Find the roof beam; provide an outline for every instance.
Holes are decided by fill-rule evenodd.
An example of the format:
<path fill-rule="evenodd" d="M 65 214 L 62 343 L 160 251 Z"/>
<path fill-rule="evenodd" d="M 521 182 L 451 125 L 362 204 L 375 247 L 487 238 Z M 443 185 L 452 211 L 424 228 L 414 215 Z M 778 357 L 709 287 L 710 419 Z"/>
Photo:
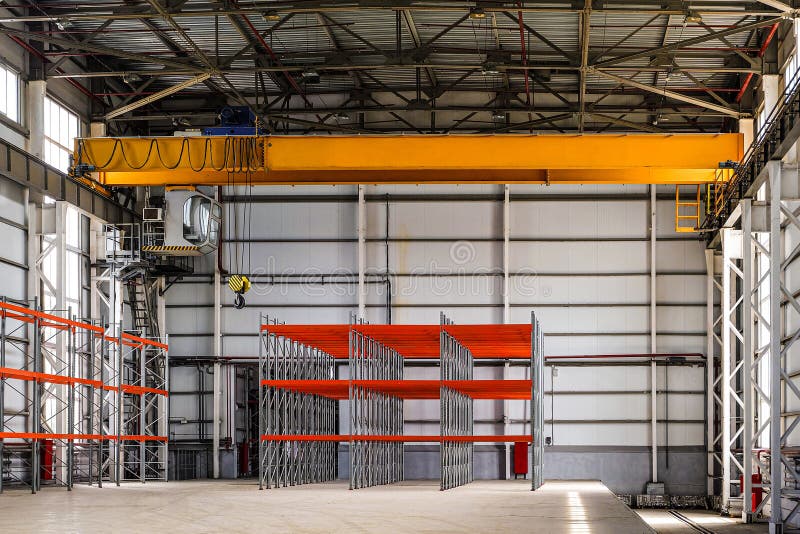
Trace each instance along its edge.
<path fill-rule="evenodd" d="M 576 63 L 576 58 L 570 53 L 565 51 L 546 37 L 531 27 L 520 20 L 511 13 L 507 11 L 503 11 L 503 14 L 508 18 L 517 24 L 521 24 L 525 29 L 543 43 L 560 55 L 568 59 L 572 63 Z M 521 11 L 524 12 L 524 8 L 517 11 Z"/>
<path fill-rule="evenodd" d="M 79 42 L 55 37 L 45 34 L 16 29 L 0 24 L 0 33 L 17 37 L 33 39 L 59 46 L 66 49 L 70 49 L 81 50 L 97 54 L 122 58 L 145 63 L 162 65 L 180 69 L 192 70 L 196 73 L 202 71 L 188 64 L 164 58 L 129 52 L 117 49 L 86 42 Z"/>
<path fill-rule="evenodd" d="M 580 35 L 581 58 L 579 77 L 579 132 L 583 133 L 584 129 L 585 115 L 585 104 L 587 77 L 589 73 L 588 69 L 591 23 L 592 0 L 584 0 L 584 7 L 583 11 L 580 15 L 579 21 L 581 36 Z"/>
<path fill-rule="evenodd" d="M 204 73 L 185 81 L 166 88 L 162 90 L 147 96 L 137 101 L 115 109 L 107 113 L 104 117 L 107 120 L 124 114 L 128 112 L 146 105 L 178 92 L 184 89 L 205 81 L 212 76 L 208 73 Z"/>
<path fill-rule="evenodd" d="M 659 88 L 615 75 L 601 70 L 592 69 L 593 72 L 609 79 L 614 80 L 621 84 L 633 87 L 649 92 L 709 109 L 731 116 L 738 118 L 749 116 L 731 108 L 715 104 L 679 93 L 665 89 Z"/>
<path fill-rule="evenodd" d="M 777 0 L 756 0 L 760 3 L 768 6 L 778 10 L 785 13 L 789 13 L 794 11 L 794 8 L 788 4 L 781 2 Z"/>
<path fill-rule="evenodd" d="M 378 11 L 393 10 L 428 11 L 464 13 L 468 8 L 461 2 L 450 5 L 442 3 L 410 3 L 406 1 L 390 2 L 372 5 L 365 5 L 354 1 L 345 3 L 320 0 L 315 2 L 269 2 L 269 8 L 285 13 L 306 13 L 352 11 Z M 106 8 L 83 8 L 78 11 L 71 9 L 52 9 L 47 15 L 36 15 L 14 18 L 8 17 L 0 18 L 0 23 L 21 22 L 54 22 L 60 18 L 67 18 L 74 21 L 85 20 L 119 20 L 158 16 L 157 12 L 146 12 L 131 10 L 130 14 L 123 11 L 111 12 Z M 702 15 L 715 16 L 728 16 L 732 15 L 769 17 L 785 13 L 794 13 L 793 9 L 786 4 L 773 0 L 758 0 L 762 3 L 775 2 L 775 9 L 744 9 L 741 1 L 733 1 L 725 3 L 716 3 L 711 7 L 697 9 Z M 177 18 L 207 17 L 217 15 L 260 15 L 264 10 L 264 6 L 252 7 L 237 7 L 229 9 L 220 9 L 216 2 L 211 2 L 192 4 L 193 10 L 183 10 L 173 14 Z M 630 15 L 684 15 L 686 10 L 678 8 L 652 8 L 626 7 L 623 3 L 621 7 L 610 7 L 594 9 L 600 13 Z M 520 8 L 507 6 L 494 7 L 490 4 L 483 8 L 488 12 L 507 12 L 509 8 L 526 13 L 580 13 L 581 9 L 570 7 L 526 5 Z"/>
<path fill-rule="evenodd" d="M 696 37 L 680 41 L 663 46 L 657 47 L 595 63 L 592 66 L 599 69 L 605 67 L 638 59 L 647 58 L 683 48 L 713 40 L 718 40 L 725 37 L 763 27 L 772 25 L 784 19 L 781 17 L 775 17 L 747 24 L 746 24 Z"/>

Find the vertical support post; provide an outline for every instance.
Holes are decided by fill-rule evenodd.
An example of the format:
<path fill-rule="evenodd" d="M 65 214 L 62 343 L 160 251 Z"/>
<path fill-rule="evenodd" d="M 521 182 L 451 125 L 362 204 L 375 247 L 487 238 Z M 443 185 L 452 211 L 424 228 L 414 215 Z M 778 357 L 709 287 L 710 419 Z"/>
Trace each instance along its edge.
<path fill-rule="evenodd" d="M 66 373 L 70 377 L 75 377 L 76 339 L 76 329 L 72 327 L 67 329 L 67 355 L 68 359 Z M 72 383 L 67 385 L 67 397 L 66 401 L 67 413 L 67 432 L 71 434 L 76 433 L 74 420 L 75 416 L 75 390 L 76 384 Z M 68 490 L 71 492 L 73 484 L 74 462 L 74 440 L 68 438 L 66 448 L 66 475 L 65 479 Z M 72 308 L 69 306 L 66 317 L 72 320 L 76 319 L 72 314 Z"/>
<path fill-rule="evenodd" d="M 117 330 L 117 335 L 115 340 L 117 347 L 116 358 L 117 378 L 116 432 L 115 481 L 117 486 L 120 486 L 123 474 L 124 454 L 123 436 L 127 429 L 124 428 L 124 418 L 125 414 L 124 403 L 124 391 L 123 389 L 125 376 L 124 369 L 124 348 L 122 334 L 122 313 L 117 316 L 118 322 L 114 323 Z M 114 275 L 114 283 L 118 278 Z"/>
<path fill-rule="evenodd" d="M 782 394 L 781 341 L 782 337 L 781 282 L 781 268 L 783 262 L 781 224 L 781 162 L 773 160 L 767 163 L 770 191 L 769 213 L 770 289 L 770 340 L 769 344 L 770 404 L 770 499 L 771 513 L 769 527 L 770 534 L 781 534 L 783 530 L 782 495 L 783 475 L 781 443 L 781 406 Z"/>
<path fill-rule="evenodd" d="M 656 256 L 656 235 L 657 207 L 656 186 L 651 184 L 650 189 L 650 352 L 654 355 L 657 351 L 657 322 L 656 285 L 657 267 Z M 657 367 L 655 358 L 652 358 L 650 363 L 651 387 L 650 395 L 651 403 L 651 447 L 652 463 L 651 470 L 651 482 L 658 482 L 658 462 L 657 403 Z"/>
<path fill-rule="evenodd" d="M 544 437 L 544 336 L 534 312 L 531 312 L 531 360 L 530 364 L 531 388 L 530 418 L 531 436 L 531 490 L 535 491 L 543 485 Z"/>
<path fill-rule="evenodd" d="M 41 393 L 41 385 L 35 381 L 32 384 L 32 394 L 31 405 L 33 412 L 31 418 L 31 431 L 34 433 L 41 433 L 41 405 L 40 401 Z M 40 443 L 38 439 L 32 440 L 31 477 L 31 492 L 35 493 L 39 490 L 41 478 L 40 449 Z M 41 333 L 41 321 L 37 316 L 33 322 L 32 330 L 33 334 L 33 372 L 42 372 Z M 38 298 L 35 301 L 34 309 L 41 311 Z"/>
<path fill-rule="evenodd" d="M 504 184 L 503 217 L 503 323 L 507 325 L 510 321 L 510 207 L 510 184 Z M 508 435 L 510 432 L 510 400 L 503 400 L 503 410 L 504 434 Z M 509 443 L 505 443 L 505 479 L 511 479 L 511 447 Z M 510 377 L 510 366 L 508 361 L 505 361 L 503 369 L 503 379 L 507 381 Z"/>
<path fill-rule="evenodd" d="M 215 360 L 213 367 L 212 416 L 212 477 L 217 480 L 220 476 L 220 431 L 221 373 L 220 359 L 222 356 L 222 335 L 221 331 L 222 311 L 221 295 L 222 277 L 219 267 L 219 262 L 214 261 L 214 295 L 213 330 L 214 338 L 213 347 Z M 221 200 L 218 190 L 216 199 Z"/>
<path fill-rule="evenodd" d="M 28 113 L 28 117 L 27 124 L 29 128 L 29 135 L 27 145 L 27 152 L 43 160 L 44 152 L 44 134 L 43 130 L 45 122 L 45 112 L 44 108 L 46 92 L 46 80 L 30 80 L 27 85 L 27 93 L 26 97 Z"/>
<path fill-rule="evenodd" d="M 261 328 L 264 323 L 264 318 L 263 314 L 259 314 L 259 336 L 258 341 L 259 345 L 258 360 L 258 379 L 257 383 L 258 391 L 258 427 L 259 475 L 259 491 L 264 489 L 266 449 L 266 443 L 263 439 L 266 429 L 265 421 L 269 416 L 269 408 L 264 401 L 264 388 L 263 381 L 267 379 L 264 372 L 265 366 L 264 341 L 268 333 Z"/>
<path fill-rule="evenodd" d="M 0 315 L 0 368 L 6 368 L 6 314 L 4 309 L 1 317 Z M 0 433 L 5 432 L 6 430 L 5 417 L 5 385 L 6 379 L 4 374 L 0 378 Z M 4 470 L 3 458 L 4 440 L 0 436 L 0 495 L 3 491 L 3 468 Z M 3 304 L 7 303 L 4 295 L 2 299 Z"/>
<path fill-rule="evenodd" d="M 132 353 L 138 355 L 139 363 L 139 386 L 143 388 L 147 387 L 146 374 L 146 350 L 144 345 L 138 345 L 140 346 L 132 349 Z M 138 419 L 139 435 L 143 436 L 147 433 L 146 416 L 146 396 L 144 390 L 138 395 L 139 403 L 139 410 Z M 141 483 L 145 483 L 146 477 L 146 442 L 142 439 L 139 443 L 139 476 Z"/>
<path fill-rule="evenodd" d="M 733 248 L 733 229 L 723 228 L 721 232 L 723 260 L 722 279 L 721 312 L 722 316 L 721 335 L 722 339 L 721 362 L 721 405 L 722 475 L 721 499 L 723 511 L 728 508 L 731 495 L 731 484 L 732 464 L 730 447 L 731 443 L 731 427 L 732 423 L 731 410 L 731 380 L 732 338 L 731 333 L 733 326 L 731 322 L 732 302 L 734 298 L 735 289 L 731 275 L 731 263 L 738 254 Z"/>
<path fill-rule="evenodd" d="M 752 199 L 742 199 L 741 203 L 742 245 L 742 318 L 741 322 L 742 336 L 742 366 L 743 410 L 742 433 L 742 471 L 743 481 L 741 489 L 742 499 L 742 521 L 749 523 L 753 519 L 752 498 L 753 450 L 753 390 L 752 373 L 754 348 L 753 335 L 753 310 L 752 306 L 753 263 L 752 224 Z"/>
<path fill-rule="evenodd" d="M 712 496 L 714 492 L 714 443 L 715 439 L 714 426 L 715 417 L 714 410 L 714 358 L 715 350 L 714 289 L 715 280 L 714 249 L 705 249 L 706 271 L 707 276 L 706 281 L 706 433 L 707 475 L 707 495 Z"/>
<path fill-rule="evenodd" d="M 366 216 L 365 185 L 358 185 L 357 231 L 357 242 L 358 288 L 358 319 L 362 320 L 366 320 L 366 285 L 365 281 L 366 259 Z"/>

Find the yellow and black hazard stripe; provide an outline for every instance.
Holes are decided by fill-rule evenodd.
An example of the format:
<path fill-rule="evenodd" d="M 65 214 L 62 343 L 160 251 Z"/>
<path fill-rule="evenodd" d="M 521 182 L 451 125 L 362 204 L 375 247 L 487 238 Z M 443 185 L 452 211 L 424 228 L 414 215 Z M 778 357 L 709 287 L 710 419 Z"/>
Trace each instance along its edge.
<path fill-rule="evenodd" d="M 191 251 L 195 251 L 199 250 L 199 247 L 195 246 L 169 245 L 162 246 L 145 246 L 141 249 L 146 252 L 172 252 Z"/>
<path fill-rule="evenodd" d="M 246 276 L 242 275 L 232 275 L 228 282 L 229 288 L 236 293 L 245 294 L 250 288 L 251 284 L 249 280 Z"/>

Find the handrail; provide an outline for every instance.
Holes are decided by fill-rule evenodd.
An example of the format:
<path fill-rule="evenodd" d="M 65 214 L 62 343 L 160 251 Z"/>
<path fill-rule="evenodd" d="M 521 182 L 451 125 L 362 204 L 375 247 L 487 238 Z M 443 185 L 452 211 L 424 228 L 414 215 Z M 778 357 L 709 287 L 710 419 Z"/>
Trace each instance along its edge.
<path fill-rule="evenodd" d="M 753 182 L 767 162 L 773 155 L 774 151 L 782 140 L 779 135 L 783 126 L 782 119 L 786 117 L 790 111 L 790 106 L 797 104 L 800 97 L 800 70 L 798 70 L 790 80 L 779 96 L 778 100 L 764 122 L 756 132 L 754 141 L 745 153 L 741 161 L 733 164 L 733 176 L 721 185 L 721 191 L 715 186 L 715 206 L 714 213 L 707 215 L 702 226 L 707 229 L 717 229 L 721 223 L 720 219 L 730 214 L 730 208 L 735 199 L 736 194 L 743 195 Z"/>

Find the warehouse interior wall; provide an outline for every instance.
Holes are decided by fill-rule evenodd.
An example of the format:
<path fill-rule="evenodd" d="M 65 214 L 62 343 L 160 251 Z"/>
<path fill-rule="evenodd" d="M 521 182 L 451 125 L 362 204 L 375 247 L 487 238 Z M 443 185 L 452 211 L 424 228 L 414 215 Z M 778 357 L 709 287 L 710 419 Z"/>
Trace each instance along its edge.
<path fill-rule="evenodd" d="M 650 289 L 650 186 L 598 186 L 513 186 L 509 194 L 509 322 L 528 322 L 534 309 L 546 332 L 546 355 L 651 354 Z M 222 355 L 232 363 L 224 378 L 221 436 L 232 439 L 222 455 L 234 456 L 244 435 L 237 409 L 246 395 L 240 382 L 231 395 L 237 369 L 257 358 L 257 331 L 260 313 L 287 323 L 347 323 L 358 310 L 358 190 L 354 187 L 308 187 L 224 191 L 241 201 L 227 204 L 229 220 L 221 263 L 226 270 L 251 274 L 254 282 L 244 310 L 233 309 L 231 292 L 222 287 Z M 438 323 L 441 310 L 458 323 L 504 322 L 503 186 L 366 186 L 366 321 L 375 322 Z M 552 478 L 599 478 L 619 493 L 641 493 L 651 477 L 651 442 L 650 363 L 602 361 L 553 363 L 547 368 L 546 476 Z M 175 442 L 200 443 L 212 435 L 213 402 L 209 364 L 196 363 L 213 354 L 214 256 L 198 261 L 195 274 L 175 284 L 166 292 L 166 322 L 173 363 L 185 359 L 186 365 L 172 367 L 171 387 L 186 393 L 170 397 Z M 655 244 L 656 352 L 705 354 L 706 275 L 703 243 L 694 235 L 674 232 L 674 188 L 657 190 Z M 704 412 L 705 366 L 674 361 L 657 367 L 658 474 L 670 494 L 705 494 Z M 526 432 L 521 401 L 490 401 L 476 402 L 476 433 Z M 425 401 L 406 401 L 406 432 L 423 434 L 438 432 L 438 408 Z M 505 478 L 509 464 L 505 446 L 479 446 L 476 477 Z M 407 444 L 409 478 L 438 477 L 438 450 Z M 476 371 L 487 378 L 519 378 L 524 369 L 499 363 Z M 437 378 L 439 369 L 431 364 L 408 367 L 407 377 Z M 340 446 L 342 475 L 346 473 L 346 445 Z M 222 462 L 235 467 L 235 459 Z"/>

